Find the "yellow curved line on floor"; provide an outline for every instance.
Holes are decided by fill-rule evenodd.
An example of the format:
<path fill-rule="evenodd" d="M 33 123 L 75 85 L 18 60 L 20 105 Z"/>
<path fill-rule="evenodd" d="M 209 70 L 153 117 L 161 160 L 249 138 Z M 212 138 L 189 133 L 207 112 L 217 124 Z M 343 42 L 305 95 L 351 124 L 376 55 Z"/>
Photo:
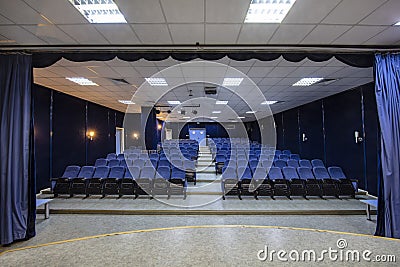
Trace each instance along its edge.
<path fill-rule="evenodd" d="M 354 233 L 344 232 L 329 230 L 324 230 L 308 228 L 289 227 L 281 226 L 268 226 L 246 225 L 200 225 L 196 226 L 179 226 L 173 227 L 159 228 L 136 230 L 110 233 L 71 239 L 52 242 L 29 246 L 23 247 L 7 250 L 0 252 L 0 256 L 9 253 L 25 250 L 32 249 L 49 246 L 82 241 L 99 238 L 106 237 L 139 233 L 145 233 L 159 231 L 179 230 L 184 229 L 193 229 L 216 228 L 241 228 L 276 229 L 285 230 L 308 231 L 322 233 L 326 233 L 348 235 L 353 236 L 373 238 L 386 240 L 400 242 L 400 239 L 376 236 L 371 235 Z"/>

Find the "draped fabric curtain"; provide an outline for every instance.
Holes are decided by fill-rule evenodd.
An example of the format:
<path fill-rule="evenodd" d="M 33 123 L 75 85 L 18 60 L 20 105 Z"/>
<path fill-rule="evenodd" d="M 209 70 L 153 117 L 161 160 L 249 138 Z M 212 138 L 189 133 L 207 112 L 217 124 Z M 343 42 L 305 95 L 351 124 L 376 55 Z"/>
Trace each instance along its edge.
<path fill-rule="evenodd" d="M 1 158 L 0 163 L 0 244 L 8 244 L 18 240 L 29 238 L 35 235 L 35 211 L 36 207 L 35 188 L 34 155 L 33 142 L 32 99 L 31 89 L 32 79 L 32 57 L 28 55 L 18 54 L 0 54 L 0 144 L 1 148 L 0 153 Z"/>
<path fill-rule="evenodd" d="M 375 60 L 375 90 L 379 119 L 381 130 L 381 153 L 382 175 L 379 185 L 378 218 L 377 222 L 376 235 L 396 238 L 400 238 L 400 54 L 384 54 L 386 55 L 377 54 Z"/>

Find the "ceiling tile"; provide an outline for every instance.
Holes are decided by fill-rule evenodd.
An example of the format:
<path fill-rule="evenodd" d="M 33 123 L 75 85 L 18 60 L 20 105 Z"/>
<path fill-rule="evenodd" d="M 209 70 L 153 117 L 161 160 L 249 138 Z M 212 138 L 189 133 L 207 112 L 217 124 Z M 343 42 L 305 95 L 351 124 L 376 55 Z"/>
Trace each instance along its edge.
<path fill-rule="evenodd" d="M 0 25 L 14 24 L 12 21 L 1 15 L 0 16 Z"/>
<path fill-rule="evenodd" d="M 243 23 L 246 15 L 251 1 L 236 0 L 206 0 L 206 23 Z"/>
<path fill-rule="evenodd" d="M 396 0 L 390 0 L 367 17 L 362 21 L 361 20 L 360 24 L 373 25 L 392 25 L 399 21 L 400 21 L 400 17 L 399 13 L 400 7 L 400 1 Z"/>
<path fill-rule="evenodd" d="M 272 35 L 278 27 L 278 25 L 274 24 L 243 24 L 242 28 L 239 35 L 238 44 L 265 44 L 270 39 Z"/>
<path fill-rule="evenodd" d="M 0 26 L 0 34 L 10 40 L 14 40 L 18 43 L 20 44 L 31 45 L 35 45 L 46 44 L 46 42 L 45 41 L 40 39 L 21 27 L 13 25 L 8 25 L 6 26 Z"/>
<path fill-rule="evenodd" d="M 168 29 L 167 25 L 163 24 L 136 24 L 132 26 L 134 30 L 143 44 L 170 44 L 172 43 Z"/>
<path fill-rule="evenodd" d="M 80 12 L 75 8 L 73 6 L 68 0 L 23 0 L 28 4 L 40 13 L 42 14 L 54 24 L 74 24 L 89 23 Z"/>
<path fill-rule="evenodd" d="M 205 43 L 204 42 L 204 25 L 202 24 L 169 24 L 169 28 L 172 36 L 173 42 L 175 44 L 190 44 L 194 45 L 197 41 L 201 44 Z"/>
<path fill-rule="evenodd" d="M 333 44 L 359 45 L 363 43 L 369 39 L 373 37 L 384 30 L 387 27 L 381 26 L 377 26 L 371 27 L 373 26 L 354 26 L 354 27 L 334 41 Z"/>
<path fill-rule="evenodd" d="M 388 0 L 343 0 L 323 21 L 323 23 L 330 24 L 357 24 L 361 20 L 367 16 L 377 8 Z"/>
<path fill-rule="evenodd" d="M 204 0 L 161 0 L 161 4 L 167 21 L 167 23 L 204 23 Z"/>
<path fill-rule="evenodd" d="M 54 25 L 46 25 L 38 26 L 35 25 L 31 26 L 25 26 L 23 27 L 32 33 L 36 36 L 50 44 L 76 44 L 78 43 L 69 36 Z"/>
<path fill-rule="evenodd" d="M 314 24 L 321 22 L 321 20 L 325 18 L 329 13 L 341 0 L 302 0 L 300 1 L 296 1 L 284 20 L 283 19 L 283 23 L 288 23 L 295 24 L 293 23 L 305 24 L 309 23 Z"/>
<path fill-rule="evenodd" d="M 400 27 L 388 27 L 387 29 L 370 39 L 363 43 L 365 45 L 393 45 L 397 44 L 400 40 Z"/>
<path fill-rule="evenodd" d="M 18 24 L 44 24 L 49 23 L 42 18 L 38 12 L 33 9 L 21 0 L 13 0 L 11 1 L 0 1 L 0 14 L 12 21 Z"/>
<path fill-rule="evenodd" d="M 159 0 L 118 0 L 117 3 L 120 10 L 124 15 L 124 16 L 129 23 L 165 23 L 165 19 L 161 8 Z"/>
<path fill-rule="evenodd" d="M 130 26 L 126 24 L 96 24 L 95 27 L 108 41 L 111 44 L 136 44 L 140 43 L 136 36 L 133 32 Z"/>
<path fill-rule="evenodd" d="M 238 36 L 240 29 L 241 24 L 207 24 L 206 27 L 206 43 L 209 44 L 232 44 L 236 43 L 236 40 Z"/>
<path fill-rule="evenodd" d="M 304 38 L 314 27 L 313 25 L 280 25 L 278 29 L 269 41 L 270 44 L 299 44 Z"/>
<path fill-rule="evenodd" d="M 96 30 L 94 26 L 90 24 L 85 24 L 81 25 L 60 25 L 59 27 L 65 32 L 73 38 L 78 41 L 79 44 L 106 44 L 108 43 L 106 39 L 97 31 Z"/>
<path fill-rule="evenodd" d="M 304 44 L 313 44 L 317 45 L 322 44 L 329 44 L 351 28 L 351 26 L 335 25 L 319 25 L 310 32 L 301 43 Z"/>

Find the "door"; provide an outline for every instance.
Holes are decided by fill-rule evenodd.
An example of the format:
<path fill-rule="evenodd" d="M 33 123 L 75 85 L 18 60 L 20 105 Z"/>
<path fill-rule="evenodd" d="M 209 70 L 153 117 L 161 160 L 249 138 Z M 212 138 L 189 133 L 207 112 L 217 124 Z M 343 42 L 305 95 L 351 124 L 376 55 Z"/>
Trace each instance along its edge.
<path fill-rule="evenodd" d="M 189 137 L 191 140 L 195 140 L 198 141 L 199 145 L 202 146 L 206 146 L 206 129 L 204 128 L 193 128 L 189 130 Z"/>
<path fill-rule="evenodd" d="M 172 129 L 167 129 L 166 127 L 165 132 L 165 139 L 167 140 L 171 140 L 172 138 Z"/>
<path fill-rule="evenodd" d="M 116 131 L 116 154 L 120 154 L 123 153 L 124 149 L 124 129 L 122 128 L 118 128 L 117 126 Z"/>

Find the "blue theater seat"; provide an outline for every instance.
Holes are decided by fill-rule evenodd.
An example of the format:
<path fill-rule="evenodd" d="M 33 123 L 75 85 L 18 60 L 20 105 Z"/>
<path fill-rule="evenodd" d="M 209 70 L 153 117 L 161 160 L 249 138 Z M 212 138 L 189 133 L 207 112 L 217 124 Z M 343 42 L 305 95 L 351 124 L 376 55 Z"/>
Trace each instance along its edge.
<path fill-rule="evenodd" d="M 88 181 L 86 193 L 86 197 L 90 196 L 88 195 L 93 195 L 102 194 L 102 179 L 107 178 L 111 169 L 107 166 L 99 166 L 101 167 L 97 167 L 94 173 L 92 178 L 88 179 Z"/>
<path fill-rule="evenodd" d="M 184 170 L 177 168 L 173 168 L 171 174 L 169 189 L 168 194 L 168 198 L 172 195 L 183 195 L 183 199 L 186 199 L 186 191 L 187 185 L 186 178 L 186 174 Z"/>
<path fill-rule="evenodd" d="M 148 166 L 150 167 L 143 167 L 140 173 L 140 175 L 138 179 L 136 179 L 136 184 L 137 182 L 138 187 L 136 191 L 136 196 L 141 195 L 152 195 L 153 180 L 154 180 L 156 172 L 156 168 Z"/>
<path fill-rule="evenodd" d="M 311 162 L 313 168 L 316 167 L 324 167 L 325 169 L 325 166 L 322 160 L 318 159 L 313 159 Z"/>
<path fill-rule="evenodd" d="M 301 159 L 300 158 L 299 154 L 291 154 L 290 157 L 290 159 L 297 160 L 297 161 Z"/>
<path fill-rule="evenodd" d="M 309 160 L 303 159 L 301 160 L 299 160 L 299 167 L 306 167 L 311 169 L 312 167 L 311 162 Z"/>
<path fill-rule="evenodd" d="M 289 198 L 290 200 L 290 189 L 288 181 L 284 178 L 280 167 L 271 167 L 268 174 L 269 179 L 273 181 L 274 187 L 274 196 L 285 196 Z"/>
<path fill-rule="evenodd" d="M 290 192 L 291 196 L 303 196 L 305 199 L 307 194 L 306 189 L 305 181 L 302 179 L 300 179 L 298 174 L 296 168 L 292 167 L 284 167 L 282 170 L 285 179 L 290 181 Z"/>
<path fill-rule="evenodd" d="M 158 195 L 168 195 L 169 183 L 168 181 L 171 177 L 171 170 L 169 166 L 158 166 L 156 174 L 153 183 L 153 187 L 152 194 L 153 196 Z"/>
<path fill-rule="evenodd" d="M 120 160 L 116 159 L 113 159 L 109 160 L 108 166 L 111 167 L 109 168 L 115 167 L 120 165 Z"/>
<path fill-rule="evenodd" d="M 223 173 L 222 172 L 221 181 L 221 187 L 223 195 L 222 197 L 224 201 L 225 200 L 225 196 L 230 195 L 235 195 L 239 196 L 239 191 L 240 189 L 238 177 L 236 172 L 236 168 L 231 167 L 227 167 Z"/>
<path fill-rule="evenodd" d="M 106 158 L 108 160 L 116 159 L 117 157 L 118 156 L 114 153 L 109 153 Z"/>
<path fill-rule="evenodd" d="M 340 167 L 333 166 L 328 168 L 328 171 L 332 179 L 336 179 L 338 182 L 337 184 L 339 188 L 339 195 L 342 196 L 350 196 L 354 198 L 355 196 L 355 188 L 353 184 L 353 181 L 347 178 L 343 171 Z"/>
<path fill-rule="evenodd" d="M 250 195 L 256 197 L 256 192 L 255 194 L 254 186 L 252 183 L 252 178 L 253 178 L 251 169 L 248 167 L 238 167 L 237 170 L 237 172 L 239 179 L 240 184 L 239 197 L 243 195 Z"/>
<path fill-rule="evenodd" d="M 274 193 L 273 192 L 273 185 L 272 181 L 268 178 L 267 172 L 267 168 L 263 167 L 259 168 L 257 168 L 253 174 L 253 179 L 256 195 L 256 200 L 258 196 L 269 196 L 273 198 Z"/>
<path fill-rule="evenodd" d="M 325 167 L 314 167 L 313 170 L 314 175 L 316 179 L 321 181 L 323 194 L 325 196 L 334 196 L 338 198 L 339 198 L 339 189 L 336 180 L 331 178 L 328 172 Z"/>
<path fill-rule="evenodd" d="M 287 164 L 285 160 L 275 160 L 274 163 L 274 167 L 277 167 L 282 169 L 282 168 L 287 166 Z"/>
<path fill-rule="evenodd" d="M 322 186 L 319 181 L 315 179 L 314 175 L 311 168 L 305 167 L 300 167 L 296 169 L 298 170 L 299 178 L 305 180 L 306 184 L 307 197 L 308 196 L 318 196 L 322 198 L 323 194 L 322 190 Z"/>
<path fill-rule="evenodd" d="M 110 170 L 109 174 L 107 178 L 102 179 L 103 183 L 103 187 L 102 196 L 104 197 L 107 195 L 115 195 L 119 194 L 119 185 L 118 187 L 120 180 L 124 177 L 125 171 L 125 167 L 119 166 L 114 166 L 116 167 L 111 167 Z"/>
<path fill-rule="evenodd" d="M 95 171 L 95 167 L 91 166 L 83 166 L 80 170 L 79 174 L 76 178 L 72 178 L 70 193 L 71 198 L 74 194 L 86 194 L 87 183 L 87 179 L 89 179 L 93 177 Z"/>
<path fill-rule="evenodd" d="M 77 177 L 79 173 L 80 169 L 80 166 L 67 166 L 63 174 L 60 178 L 53 178 L 51 179 L 52 183 L 55 183 L 53 190 L 54 196 L 56 197 L 60 194 L 70 194 L 71 179 Z"/>
<path fill-rule="evenodd" d="M 103 158 L 100 158 L 96 160 L 95 163 L 95 167 L 106 166 L 108 165 L 108 160 Z"/>
<path fill-rule="evenodd" d="M 299 166 L 298 160 L 293 159 L 289 159 L 287 162 L 287 166 L 290 167 L 296 168 L 296 170 Z"/>
<path fill-rule="evenodd" d="M 190 182 L 194 182 L 194 185 L 196 185 L 197 176 L 196 173 L 196 166 L 194 161 L 189 160 L 185 160 L 184 163 L 183 167 L 185 171 L 185 176 L 187 181 Z"/>
<path fill-rule="evenodd" d="M 124 195 L 136 195 L 135 192 L 137 186 L 136 183 L 135 179 L 139 178 L 140 172 L 140 168 L 138 167 L 130 167 L 125 169 L 125 173 L 123 178 L 119 180 L 119 196 L 121 197 Z"/>

